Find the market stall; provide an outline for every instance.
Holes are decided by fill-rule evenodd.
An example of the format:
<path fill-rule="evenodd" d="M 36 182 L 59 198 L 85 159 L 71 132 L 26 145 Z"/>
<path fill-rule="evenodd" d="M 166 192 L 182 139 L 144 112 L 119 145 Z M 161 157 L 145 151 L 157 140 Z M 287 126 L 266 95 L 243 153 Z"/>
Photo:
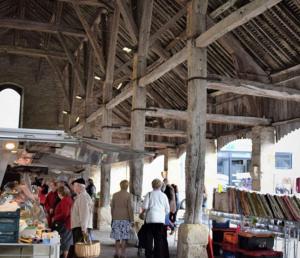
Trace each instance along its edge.
<path fill-rule="evenodd" d="M 86 170 L 92 165 L 108 164 L 138 158 L 148 154 L 144 152 L 135 151 L 108 144 L 104 144 L 94 139 L 75 138 L 60 131 L 17 129 L 0 129 L 0 181 L 1 185 L 0 202 L 0 246 L 1 250 L 0 257 L 39 257 L 60 258 L 60 236 L 58 232 L 50 228 L 42 205 L 38 196 L 39 190 L 32 182 L 36 177 L 41 175 L 50 179 L 55 178 L 59 175 L 66 175 L 83 177 Z"/>
<path fill-rule="evenodd" d="M 210 213 L 210 219 L 213 221 L 212 226 L 214 250 L 216 254 L 225 257 L 254 257 L 295 258 L 299 257 L 299 250 L 298 245 L 300 237 L 300 200 L 294 196 L 264 194 L 256 192 L 246 191 L 228 187 L 227 191 L 219 192 L 214 193 L 213 209 Z"/>

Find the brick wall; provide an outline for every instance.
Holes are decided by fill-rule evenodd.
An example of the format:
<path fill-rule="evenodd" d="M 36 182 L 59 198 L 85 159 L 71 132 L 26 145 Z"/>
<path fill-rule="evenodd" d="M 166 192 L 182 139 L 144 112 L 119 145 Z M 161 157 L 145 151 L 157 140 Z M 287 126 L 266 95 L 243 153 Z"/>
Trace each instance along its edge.
<path fill-rule="evenodd" d="M 40 75 L 38 80 L 36 79 L 37 75 L 39 59 L 19 56 L 10 56 L 6 54 L 0 55 L 0 84 L 9 83 L 16 84 L 23 88 L 23 128 L 55 129 L 62 128 L 62 117 L 61 112 L 63 108 L 63 99 L 62 90 L 56 82 L 56 79 L 46 60 L 42 62 Z"/>

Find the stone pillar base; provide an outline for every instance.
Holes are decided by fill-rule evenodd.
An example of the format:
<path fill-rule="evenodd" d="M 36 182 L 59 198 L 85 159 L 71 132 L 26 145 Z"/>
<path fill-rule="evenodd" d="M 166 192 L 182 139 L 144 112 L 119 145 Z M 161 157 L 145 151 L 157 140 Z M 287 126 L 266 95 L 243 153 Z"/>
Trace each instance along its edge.
<path fill-rule="evenodd" d="M 207 253 L 208 235 L 208 230 L 207 226 L 199 224 L 182 224 L 179 228 L 178 238 L 177 255 L 178 258 L 206 258 L 208 257 Z"/>
<path fill-rule="evenodd" d="M 100 207 L 98 211 L 98 228 L 100 229 L 104 227 L 111 226 L 112 217 L 111 216 L 111 207 L 109 206 L 105 207 Z"/>

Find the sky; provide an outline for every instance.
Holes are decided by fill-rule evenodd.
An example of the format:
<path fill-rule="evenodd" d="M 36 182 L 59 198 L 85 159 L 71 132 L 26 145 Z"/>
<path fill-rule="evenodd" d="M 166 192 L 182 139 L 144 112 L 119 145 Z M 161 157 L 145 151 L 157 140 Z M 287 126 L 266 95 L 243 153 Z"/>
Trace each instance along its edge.
<path fill-rule="evenodd" d="M 20 105 L 20 95 L 15 91 L 11 89 L 7 89 L 0 91 L 0 127 L 5 128 L 18 128 L 19 126 Z"/>

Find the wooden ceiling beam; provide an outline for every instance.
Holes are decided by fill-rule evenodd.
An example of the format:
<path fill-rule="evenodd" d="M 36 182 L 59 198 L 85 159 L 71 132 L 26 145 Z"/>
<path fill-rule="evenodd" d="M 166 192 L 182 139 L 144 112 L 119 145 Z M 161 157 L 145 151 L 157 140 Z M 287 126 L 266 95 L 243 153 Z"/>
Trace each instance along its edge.
<path fill-rule="evenodd" d="M 257 16 L 273 6 L 280 2 L 282 0 L 255 0 L 237 10 L 209 29 L 203 33 L 196 39 L 196 43 L 198 47 L 205 47 L 217 40 L 232 30 L 245 23 L 251 19 Z M 187 59 L 187 55 L 186 48 L 184 48 L 178 52 L 171 57 L 162 64 L 152 71 L 144 76 L 140 80 L 140 85 L 144 86 L 155 81 Z"/>
<path fill-rule="evenodd" d="M 45 58 L 48 56 L 54 59 L 67 60 L 65 53 L 61 52 L 45 50 L 40 49 L 28 48 L 20 47 L 16 47 L 9 45 L 0 45 L 0 52 L 4 52 L 18 55 L 22 55 L 36 57 L 40 57 Z"/>
<path fill-rule="evenodd" d="M 256 117 L 240 116 L 236 116 L 220 114 L 207 114 L 207 123 L 220 124 L 231 124 L 247 126 L 257 126 L 259 125 L 264 126 L 272 124 L 270 119 Z M 167 118 L 171 119 L 182 120 L 187 120 L 188 118 L 188 112 L 186 111 L 174 110 L 170 109 L 152 108 L 148 108 L 150 109 L 146 112 L 146 116 L 153 117 Z"/>
<path fill-rule="evenodd" d="M 59 32 L 57 35 L 60 43 L 62 46 L 67 56 L 69 62 L 72 66 L 74 70 L 75 77 L 76 77 L 80 87 L 83 93 L 85 94 L 85 84 L 84 86 L 83 78 L 80 72 L 80 68 L 75 59 L 69 48 L 65 39 L 61 33 Z"/>
<path fill-rule="evenodd" d="M 145 86 L 155 81 L 161 77 L 165 74 L 173 69 L 180 64 L 184 62 L 187 58 L 187 48 L 185 47 L 167 60 L 162 64 L 144 76 L 139 80 L 139 85 L 141 86 Z"/>
<path fill-rule="evenodd" d="M 75 2 L 79 4 L 80 5 L 92 6 L 97 7 L 108 8 L 108 6 L 106 4 L 102 3 L 97 0 L 80 0 L 76 1 L 72 0 L 58 0 L 59 2 L 63 2 L 71 4 Z"/>
<path fill-rule="evenodd" d="M 61 32 L 63 35 L 75 37 L 83 37 L 83 39 L 86 35 L 85 32 L 79 29 L 77 29 L 66 27 L 58 26 L 53 24 L 37 22 L 25 20 L 17 19 L 6 19 L 2 18 L 4 19 L 0 19 L 0 28 L 6 28 L 22 30 L 49 33 L 57 34 L 55 33 Z"/>
<path fill-rule="evenodd" d="M 294 66 L 283 70 L 275 73 L 271 74 L 272 82 L 278 84 L 286 83 L 290 81 L 292 81 L 298 78 L 299 80 L 300 76 L 300 64 Z"/>
<path fill-rule="evenodd" d="M 74 9 L 86 33 L 86 35 L 93 48 L 95 55 L 95 56 L 102 71 L 104 74 L 105 68 L 105 61 L 102 50 L 98 42 L 96 35 L 95 35 L 90 27 L 90 26 L 83 15 L 81 11 L 78 3 L 72 2 L 73 9 Z"/>
<path fill-rule="evenodd" d="M 145 147 L 148 148 L 156 148 L 160 149 L 169 148 L 175 148 L 176 146 L 175 144 L 167 142 L 163 142 L 149 141 L 145 141 Z M 113 144 L 121 145 L 122 146 L 130 146 L 130 141 L 128 140 L 117 139 L 113 139 Z"/>
<path fill-rule="evenodd" d="M 246 23 L 253 18 L 261 14 L 267 10 L 271 8 L 283 0 L 255 0 L 251 2 L 240 8 L 226 17 L 215 25 L 203 33 L 196 39 L 196 43 L 197 47 L 205 47 L 209 45 L 227 33 L 242 25 Z"/>
<path fill-rule="evenodd" d="M 148 135 L 164 136 L 169 137 L 181 137 L 185 138 L 186 136 L 186 132 L 182 130 L 178 130 L 165 128 L 147 127 L 145 127 L 145 134 Z M 113 133 L 120 133 L 127 134 L 131 134 L 131 128 L 127 126 L 120 126 L 114 125 L 111 129 Z"/>
<path fill-rule="evenodd" d="M 123 20 L 130 36 L 134 45 L 137 45 L 138 43 L 138 29 L 135 22 L 133 18 L 132 12 L 129 8 L 125 0 L 117 0 L 116 2 L 120 9 L 121 14 L 123 18 Z"/>
<path fill-rule="evenodd" d="M 131 84 L 132 83 L 128 83 L 121 91 L 121 93 L 116 96 L 107 103 L 106 106 L 107 109 L 112 109 L 125 100 L 131 97 L 133 93 L 132 88 L 133 90 L 133 88 Z"/>
<path fill-rule="evenodd" d="M 217 18 L 220 15 L 233 6 L 234 6 L 234 4 L 238 1 L 236 0 L 229 0 L 223 4 L 216 9 L 210 13 L 210 17 L 213 19 Z"/>
<path fill-rule="evenodd" d="M 224 77 L 217 77 L 215 78 L 208 78 L 208 83 L 207 85 L 208 89 L 219 90 L 223 92 L 228 92 L 237 94 L 269 98 L 292 101 L 300 102 L 300 90 L 295 89 L 281 86 L 276 86 L 272 84 L 261 83 L 259 82 L 235 79 Z"/>

